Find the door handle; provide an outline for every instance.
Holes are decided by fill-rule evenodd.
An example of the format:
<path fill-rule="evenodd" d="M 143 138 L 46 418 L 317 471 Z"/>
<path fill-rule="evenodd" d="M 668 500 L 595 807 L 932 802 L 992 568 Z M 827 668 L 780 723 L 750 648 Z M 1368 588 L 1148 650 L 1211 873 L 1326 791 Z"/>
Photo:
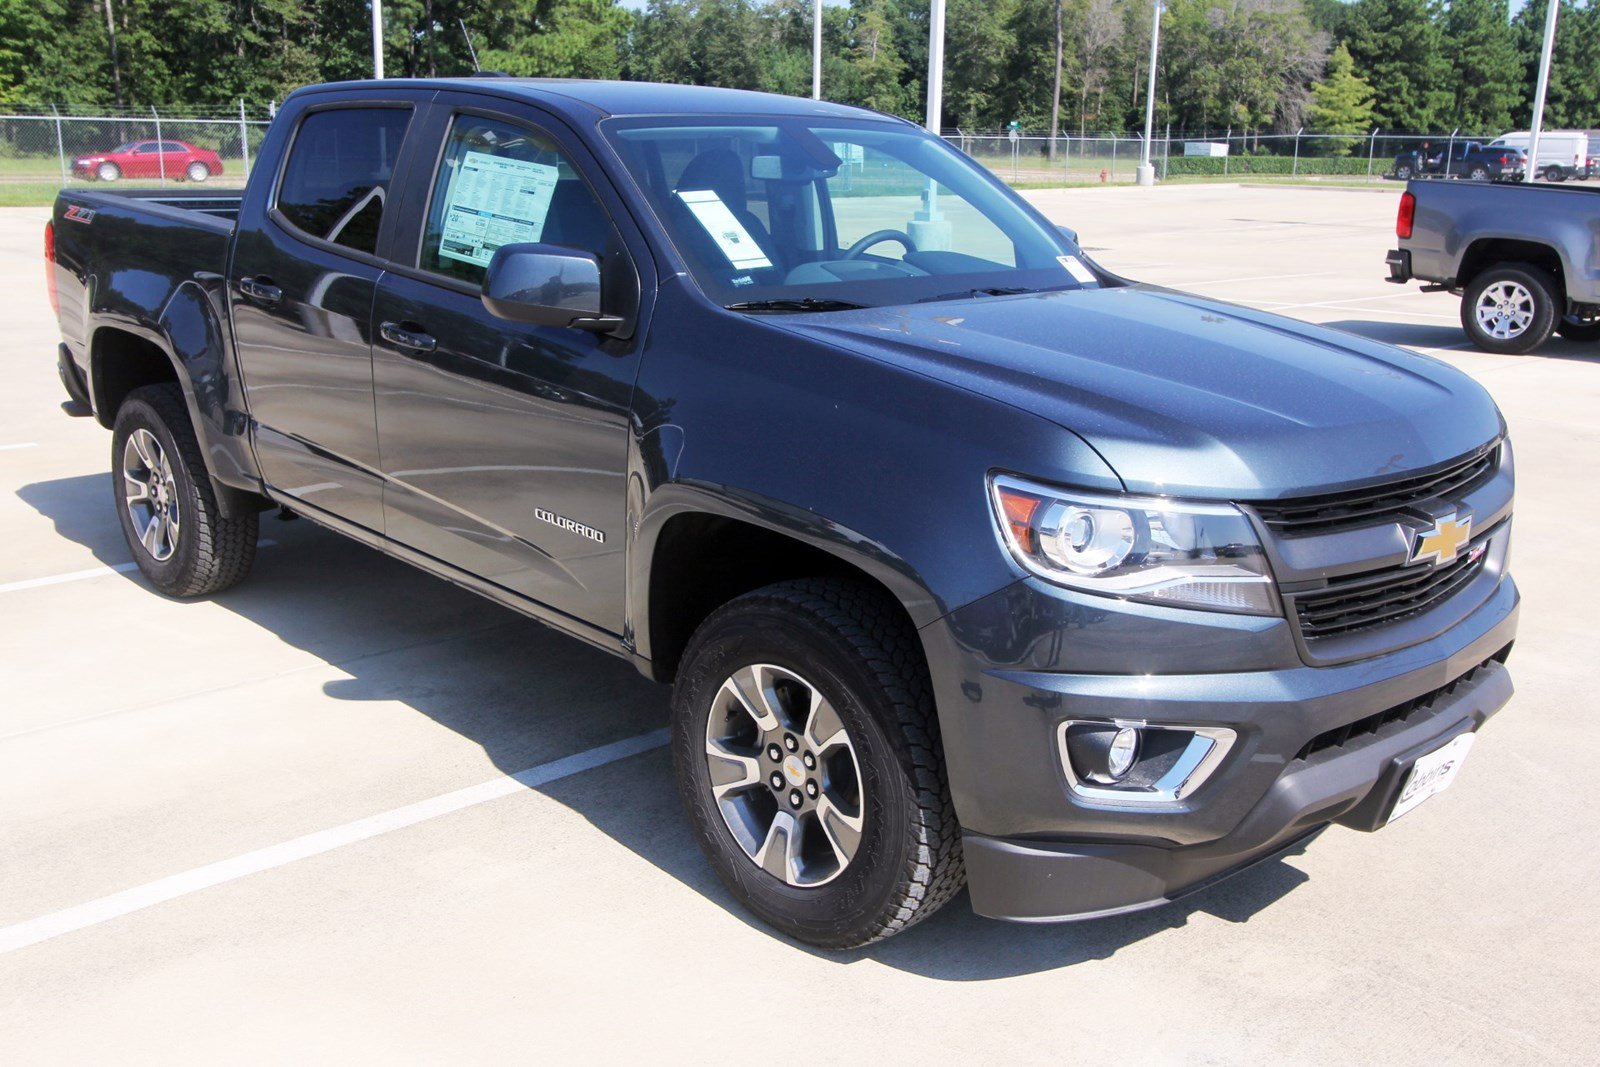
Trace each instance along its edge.
<path fill-rule="evenodd" d="M 437 346 L 437 340 L 412 323 L 390 322 L 380 324 L 380 334 L 382 338 L 399 349 L 422 353 L 433 352 Z"/>
<path fill-rule="evenodd" d="M 280 302 L 283 296 L 281 288 L 272 283 L 271 278 L 261 277 L 246 277 L 239 279 L 237 285 L 240 293 L 250 300 L 265 305 L 274 305 Z"/>

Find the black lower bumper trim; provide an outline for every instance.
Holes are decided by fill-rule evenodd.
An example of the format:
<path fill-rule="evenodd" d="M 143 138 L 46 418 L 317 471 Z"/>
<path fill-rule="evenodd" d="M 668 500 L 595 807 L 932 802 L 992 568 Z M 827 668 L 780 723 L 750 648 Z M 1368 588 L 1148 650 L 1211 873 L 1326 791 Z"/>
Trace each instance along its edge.
<path fill-rule="evenodd" d="M 1375 830 L 1384 824 L 1408 768 L 1417 757 L 1439 747 L 1461 732 L 1477 729 L 1509 699 L 1512 689 L 1509 673 L 1498 659 L 1479 666 L 1426 714 L 1345 744 L 1339 751 L 1292 762 L 1260 801 L 1228 836 L 1200 845 L 1178 848 L 1153 839 L 1147 843 L 1064 842 L 1000 838 L 964 833 L 964 849 L 972 906 L 980 915 L 1017 921 L 1042 922 L 1094 918 L 1158 906 L 1278 854 L 1336 821 L 1356 829 Z"/>

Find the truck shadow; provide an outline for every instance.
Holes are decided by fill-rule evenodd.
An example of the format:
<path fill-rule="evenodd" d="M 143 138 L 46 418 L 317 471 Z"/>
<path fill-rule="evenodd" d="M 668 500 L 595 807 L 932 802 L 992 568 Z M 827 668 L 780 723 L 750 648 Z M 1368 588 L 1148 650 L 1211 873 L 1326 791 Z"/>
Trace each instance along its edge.
<path fill-rule="evenodd" d="M 1455 349 L 1481 355 L 1470 343 L 1460 327 L 1441 324 L 1421 324 L 1392 321 L 1352 320 L 1325 321 L 1321 325 L 1389 344 L 1412 348 Z M 1600 345 L 1570 341 L 1559 336 L 1554 336 L 1529 356 L 1513 358 L 1544 358 L 1600 363 Z"/>
<path fill-rule="evenodd" d="M 286 522 L 264 514 L 261 536 L 276 543 L 261 549 L 249 580 L 207 602 L 234 612 L 275 637 L 324 661 L 347 677 L 322 683 L 323 693 L 339 701 L 384 701 L 424 715 L 478 745 L 497 768 L 507 774 L 660 728 L 667 722 L 668 690 L 642 678 L 630 665 L 304 520 Z M 868 960 L 935 979 L 960 982 L 1026 974 L 1111 956 L 1123 947 L 1184 924 L 1198 911 L 1241 924 L 1307 879 L 1279 858 L 1161 909 L 1087 923 L 1056 926 L 1022 926 L 984 920 L 971 913 L 964 895 L 927 922 L 884 944 L 844 954 L 821 953 L 793 942 L 797 949 L 843 965 Z M 703 860 L 678 801 L 667 750 L 661 748 L 539 787 L 538 791 L 582 815 L 597 829 L 749 926 L 772 936 L 731 898 Z M 53 522 L 58 535 L 84 546 L 106 566 L 124 565 L 129 558 L 110 500 L 110 475 L 95 474 L 34 483 L 19 489 L 18 497 Z M 507 852 L 507 864 L 536 863 L 521 849 Z M 146 583 L 136 571 L 102 579 Z M 529 871 L 529 893 L 536 904 L 538 871 Z"/>

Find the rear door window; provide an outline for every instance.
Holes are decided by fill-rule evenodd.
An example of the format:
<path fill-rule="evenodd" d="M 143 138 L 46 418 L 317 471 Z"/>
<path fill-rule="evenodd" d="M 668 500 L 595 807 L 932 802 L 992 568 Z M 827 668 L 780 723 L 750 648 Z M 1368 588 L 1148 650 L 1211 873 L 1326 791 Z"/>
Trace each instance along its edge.
<path fill-rule="evenodd" d="M 276 209 L 282 220 L 307 236 L 365 253 L 374 254 L 390 183 L 412 112 L 408 107 L 358 107 L 316 111 L 305 117 L 295 135 L 276 200 Z"/>

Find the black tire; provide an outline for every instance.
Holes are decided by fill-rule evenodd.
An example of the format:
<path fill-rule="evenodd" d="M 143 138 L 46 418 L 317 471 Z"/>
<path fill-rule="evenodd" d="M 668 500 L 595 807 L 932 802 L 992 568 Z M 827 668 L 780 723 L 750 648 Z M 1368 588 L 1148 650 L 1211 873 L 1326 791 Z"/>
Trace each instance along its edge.
<path fill-rule="evenodd" d="M 202 162 L 197 161 L 191 163 L 186 169 L 186 179 L 191 182 L 199 183 L 207 180 L 211 173 L 208 166 Z"/>
<path fill-rule="evenodd" d="M 1567 315 L 1562 317 L 1554 331 L 1564 338 L 1575 342 L 1586 343 L 1600 341 L 1600 316 L 1584 317 Z"/>
<path fill-rule="evenodd" d="M 684 655 L 673 694 L 672 747 L 680 793 L 704 853 L 721 880 L 744 906 L 787 936 L 826 949 L 843 951 L 892 936 L 938 910 L 965 884 L 959 831 L 947 782 L 931 687 L 918 638 L 897 607 L 869 588 L 841 581 L 814 579 L 779 583 L 737 598 L 715 611 L 695 632 Z M 849 738 L 862 789 L 860 838 L 855 853 L 830 881 L 814 886 L 793 885 L 758 866 L 733 835 L 713 794 L 707 755 L 707 723 L 725 679 L 754 664 L 768 664 L 806 679 L 832 705 Z"/>
<path fill-rule="evenodd" d="M 253 512 L 233 519 L 224 518 L 204 466 L 200 448 L 179 386 L 173 383 L 140 387 L 129 394 L 118 410 L 114 426 L 112 454 L 114 505 L 128 545 L 142 573 L 161 593 L 180 598 L 210 595 L 235 585 L 245 577 L 253 563 L 258 535 L 258 515 Z M 173 496 L 181 519 L 170 556 L 159 560 L 140 540 L 127 502 L 124 463 L 130 437 L 141 428 L 153 435 L 165 454 L 172 472 Z"/>
<path fill-rule="evenodd" d="M 1523 354 L 1537 348 L 1547 341 L 1556 327 L 1558 319 L 1558 285 L 1549 273 L 1531 264 L 1516 262 L 1495 265 L 1480 272 L 1466 288 L 1462 296 L 1460 316 L 1465 333 L 1475 346 L 1485 351 L 1501 354 Z M 1478 322 L 1476 308 L 1486 289 L 1499 283 L 1507 283 L 1520 287 L 1528 295 L 1532 313 L 1531 321 L 1516 336 L 1496 337 Z"/>
<path fill-rule="evenodd" d="M 1394 173 L 1397 180 L 1406 181 L 1410 180 L 1413 175 L 1413 168 L 1408 164 L 1397 164 Z"/>
<path fill-rule="evenodd" d="M 108 182 L 118 180 L 121 176 L 120 167 L 116 164 L 108 161 L 99 164 L 96 170 L 96 176 L 98 180 Z"/>
<path fill-rule="evenodd" d="M 1545 170 L 1544 176 L 1547 181 L 1554 182 L 1564 182 L 1566 177 L 1564 170 L 1560 166 L 1552 165 Z"/>
<path fill-rule="evenodd" d="M 1480 165 L 1476 165 L 1471 170 L 1469 176 L 1471 180 L 1478 181 L 1486 181 L 1490 180 L 1490 175 L 1487 167 Z"/>
<path fill-rule="evenodd" d="M 58 351 L 58 374 L 64 388 L 72 402 L 82 408 L 87 409 L 91 407 L 91 400 L 76 366 L 71 363 L 65 353 Z"/>

